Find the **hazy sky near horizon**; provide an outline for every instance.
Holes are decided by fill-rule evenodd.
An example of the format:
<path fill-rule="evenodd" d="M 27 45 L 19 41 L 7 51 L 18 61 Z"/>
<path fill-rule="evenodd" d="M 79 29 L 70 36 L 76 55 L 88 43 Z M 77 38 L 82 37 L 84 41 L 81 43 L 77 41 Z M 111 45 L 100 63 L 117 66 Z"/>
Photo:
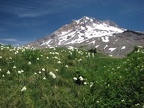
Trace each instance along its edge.
<path fill-rule="evenodd" d="M 121 27 L 127 29 L 138 31 L 143 31 L 144 33 L 144 0 L 0 0 L 0 43 L 9 44 L 14 44 L 14 45 L 18 44 L 22 45 L 35 40 L 46 36 L 52 33 L 58 29 L 62 26 L 66 24 L 71 23 L 73 19 L 76 20 L 80 19 L 81 17 L 86 16 L 95 18 L 99 20 L 110 20 L 114 22 Z"/>

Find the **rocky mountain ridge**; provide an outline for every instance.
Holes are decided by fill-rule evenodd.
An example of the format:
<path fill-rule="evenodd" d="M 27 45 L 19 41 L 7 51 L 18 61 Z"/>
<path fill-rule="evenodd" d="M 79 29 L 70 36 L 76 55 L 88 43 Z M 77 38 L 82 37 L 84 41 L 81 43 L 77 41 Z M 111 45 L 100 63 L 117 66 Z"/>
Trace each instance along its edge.
<path fill-rule="evenodd" d="M 134 46 L 144 46 L 144 33 L 133 31 L 122 28 L 121 28 L 116 24 L 110 20 L 102 21 L 96 19 L 85 16 L 78 20 L 73 20 L 72 23 L 64 25 L 53 33 L 48 36 L 45 37 L 37 40 L 28 44 L 29 45 L 37 48 L 54 47 L 71 47 L 87 49 L 96 48 L 100 51 L 110 56 L 119 57 L 123 57 L 133 50 Z"/>

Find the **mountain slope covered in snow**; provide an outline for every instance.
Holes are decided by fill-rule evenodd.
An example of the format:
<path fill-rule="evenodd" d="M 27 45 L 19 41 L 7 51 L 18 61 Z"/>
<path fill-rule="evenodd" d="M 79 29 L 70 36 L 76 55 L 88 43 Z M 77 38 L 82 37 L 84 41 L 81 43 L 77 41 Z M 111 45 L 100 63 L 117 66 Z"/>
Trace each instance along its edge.
<path fill-rule="evenodd" d="M 127 30 L 120 27 L 116 24 L 113 22 L 109 20 L 101 21 L 94 18 L 91 18 L 85 16 L 78 20 L 73 20 L 72 23 L 68 24 L 65 25 L 60 28 L 50 35 L 45 37 L 41 39 L 39 39 L 31 43 L 28 44 L 31 46 L 33 46 L 38 48 L 51 47 L 71 47 L 82 48 L 87 49 L 96 48 L 100 51 L 110 56 L 114 56 L 123 57 L 131 51 L 132 51 L 134 46 L 137 45 L 143 46 L 144 40 L 144 33 L 140 33 L 132 31 Z"/>

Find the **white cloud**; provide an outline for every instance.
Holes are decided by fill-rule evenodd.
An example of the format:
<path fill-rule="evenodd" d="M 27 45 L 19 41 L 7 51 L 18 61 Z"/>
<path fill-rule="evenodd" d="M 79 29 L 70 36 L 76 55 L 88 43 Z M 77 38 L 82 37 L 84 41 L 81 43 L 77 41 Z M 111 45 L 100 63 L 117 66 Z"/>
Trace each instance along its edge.
<path fill-rule="evenodd" d="M 0 39 L 0 43 L 5 44 L 10 44 L 14 46 L 18 46 L 21 45 L 19 46 L 27 44 L 32 41 L 34 41 L 32 39 L 28 40 L 19 40 L 12 38 L 6 38 L 4 39 Z"/>
<path fill-rule="evenodd" d="M 77 8 L 83 5 L 87 5 L 88 2 L 97 1 L 95 0 L 84 0 L 80 1 L 74 0 L 51 0 L 53 1 L 45 0 L 40 0 L 42 1 L 36 0 L 33 2 L 30 0 L 28 1 L 30 2 L 23 1 L 19 1 L 15 2 L 9 1 L 10 2 L 4 1 L 0 6 L 3 11 L 11 12 L 9 13 L 15 14 L 19 17 L 36 17 L 50 14 L 61 13 L 65 12 L 72 9 Z"/>
<path fill-rule="evenodd" d="M 10 42 L 17 42 L 18 40 L 10 38 L 5 38 L 7 39 L 0 39 L 0 40 Z"/>

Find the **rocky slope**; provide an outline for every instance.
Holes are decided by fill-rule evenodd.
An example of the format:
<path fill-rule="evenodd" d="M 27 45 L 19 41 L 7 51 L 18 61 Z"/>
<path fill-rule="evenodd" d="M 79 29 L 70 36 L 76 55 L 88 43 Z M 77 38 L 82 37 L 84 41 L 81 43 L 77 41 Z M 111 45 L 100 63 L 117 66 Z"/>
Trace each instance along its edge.
<path fill-rule="evenodd" d="M 113 22 L 108 20 L 104 21 L 101 21 L 94 18 L 90 18 L 85 16 L 78 20 L 73 20 L 72 23 L 64 25 L 53 33 L 48 36 L 45 37 L 37 40 L 28 44 L 29 45 L 37 48 L 54 47 L 73 47 L 87 49 L 96 48 L 100 51 L 110 56 L 119 57 L 123 57 L 127 54 L 133 50 L 134 46 L 144 46 L 144 33 L 137 32 L 128 30 L 121 28 L 116 24 Z"/>

